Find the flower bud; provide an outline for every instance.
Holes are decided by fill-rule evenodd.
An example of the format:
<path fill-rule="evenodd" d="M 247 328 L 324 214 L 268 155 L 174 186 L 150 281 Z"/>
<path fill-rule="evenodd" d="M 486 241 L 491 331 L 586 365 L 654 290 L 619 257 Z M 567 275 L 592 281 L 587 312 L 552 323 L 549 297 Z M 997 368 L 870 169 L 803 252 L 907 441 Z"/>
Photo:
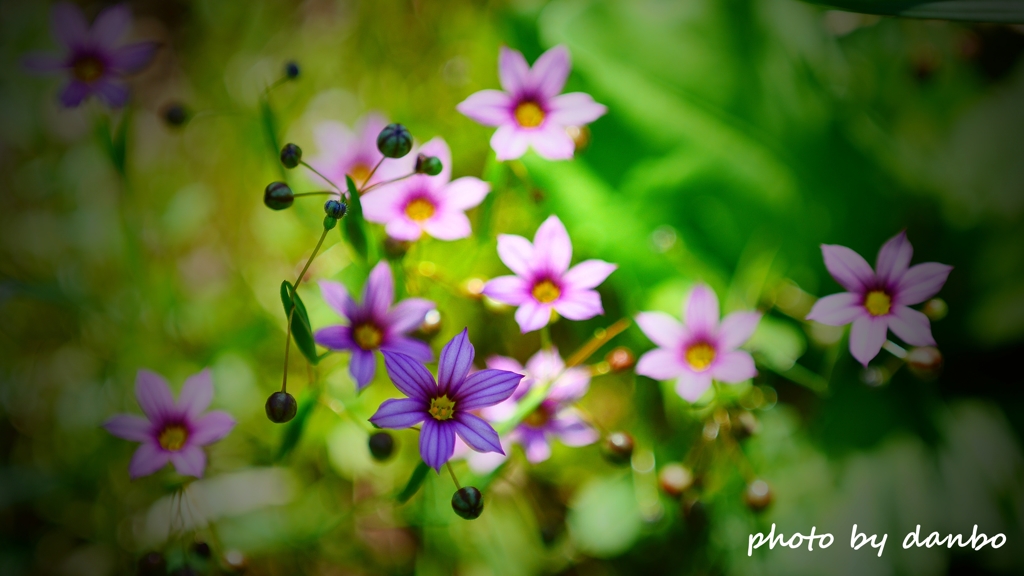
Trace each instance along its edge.
<path fill-rule="evenodd" d="M 291 420 L 295 417 L 297 410 L 297 402 L 291 394 L 283 391 L 279 391 L 272 394 L 268 399 L 265 405 L 265 410 L 268 417 L 272 422 L 279 423 L 285 423 Z"/>
<path fill-rule="evenodd" d="M 379 150 L 385 157 L 392 158 L 399 158 L 403 157 L 409 153 L 412 147 L 412 137 L 408 130 L 401 124 L 393 123 L 386 126 L 380 133 L 377 139 L 377 146 Z"/>
<path fill-rule="evenodd" d="M 934 298 L 927 301 L 921 311 L 932 321 L 937 321 L 942 319 L 948 314 L 948 306 L 944 300 L 940 298 Z"/>
<path fill-rule="evenodd" d="M 394 440 L 391 434 L 382 431 L 373 433 L 369 438 L 368 445 L 370 452 L 373 458 L 378 461 L 385 461 L 391 456 L 394 450 L 395 444 Z"/>
<path fill-rule="evenodd" d="M 331 199 L 325 202 L 324 209 L 326 215 L 336 220 L 341 218 L 347 213 L 347 205 L 343 202 L 336 199 Z"/>
<path fill-rule="evenodd" d="M 207 559 L 211 557 L 211 549 L 208 543 L 200 541 L 193 543 L 192 549 L 193 553 L 202 558 Z"/>
<path fill-rule="evenodd" d="M 266 187 L 264 197 L 264 202 L 267 207 L 276 210 L 282 210 L 291 206 L 294 201 L 294 196 L 292 191 L 286 183 L 282 182 L 273 182 Z"/>
<path fill-rule="evenodd" d="M 280 159 L 285 168 L 292 169 L 298 166 L 302 158 L 302 151 L 300 147 L 293 143 L 287 143 L 282 149 L 280 153 Z"/>
<path fill-rule="evenodd" d="M 634 441 L 631 435 L 623 431 L 616 431 L 607 435 L 603 443 L 602 450 L 603 454 L 608 461 L 619 466 L 630 464 L 634 447 Z"/>
<path fill-rule="evenodd" d="M 693 485 L 694 481 L 693 475 L 689 468 L 677 463 L 665 465 L 658 474 L 659 484 L 663 492 L 667 495 L 673 498 L 678 498 L 688 489 Z"/>
<path fill-rule="evenodd" d="M 484 508 L 482 495 L 478 489 L 471 486 L 467 486 L 459 489 L 453 496 L 451 501 L 453 510 L 461 517 L 468 520 L 477 519 L 481 514 Z"/>
<path fill-rule="evenodd" d="M 915 347 L 907 354 L 906 361 L 908 366 L 914 375 L 925 380 L 931 380 L 936 378 L 941 373 L 943 365 L 943 357 L 939 349 L 931 346 Z"/>
<path fill-rule="evenodd" d="M 766 508 L 772 503 L 773 495 L 769 485 L 763 480 L 757 479 L 749 483 L 744 493 L 744 500 L 747 506 L 752 510 L 756 512 L 760 512 Z"/>
<path fill-rule="evenodd" d="M 610 351 L 606 356 L 605 359 L 612 371 L 616 372 L 620 372 L 630 369 L 635 363 L 635 356 L 629 348 L 623 346 L 619 346 Z"/>
<path fill-rule="evenodd" d="M 439 158 L 432 156 L 427 156 L 423 154 L 418 154 L 415 165 L 415 173 L 426 174 L 430 176 L 435 176 L 441 172 L 443 167 Z"/>
<path fill-rule="evenodd" d="M 182 126 L 188 121 L 189 117 L 188 110 L 181 104 L 176 102 L 168 105 L 163 109 L 162 116 L 167 125 L 177 128 Z"/>
<path fill-rule="evenodd" d="M 432 309 L 426 313 L 423 320 L 416 331 L 416 335 L 425 338 L 431 338 L 437 335 L 441 329 L 442 325 L 442 317 L 438 309 Z"/>
<path fill-rule="evenodd" d="M 291 80 L 297 78 L 300 74 L 300 68 L 298 64 L 294 61 L 290 61 L 285 64 L 285 77 Z"/>
<path fill-rule="evenodd" d="M 142 556 L 137 563 L 137 572 L 138 576 L 165 576 L 167 572 L 167 565 L 165 557 L 158 552 L 153 551 Z"/>

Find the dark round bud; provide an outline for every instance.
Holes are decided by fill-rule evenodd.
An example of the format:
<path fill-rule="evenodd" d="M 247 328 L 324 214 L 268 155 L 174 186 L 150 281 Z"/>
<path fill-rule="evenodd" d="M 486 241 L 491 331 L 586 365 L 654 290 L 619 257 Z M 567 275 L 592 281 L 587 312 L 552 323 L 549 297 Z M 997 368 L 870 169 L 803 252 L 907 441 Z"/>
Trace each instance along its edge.
<path fill-rule="evenodd" d="M 618 465 L 629 465 L 634 448 L 634 441 L 631 435 L 622 431 L 616 431 L 607 435 L 603 443 L 602 450 L 605 457 L 609 462 Z"/>
<path fill-rule="evenodd" d="M 658 475 L 659 484 L 663 492 L 667 495 L 673 498 L 678 498 L 688 489 L 693 485 L 694 481 L 693 475 L 689 468 L 677 463 L 673 463 L 667 465 L 662 468 Z"/>
<path fill-rule="evenodd" d="M 757 479 L 749 483 L 744 493 L 744 500 L 747 506 L 752 510 L 756 512 L 760 512 L 766 508 L 772 503 L 773 495 L 769 485 L 763 480 Z"/>
<path fill-rule="evenodd" d="M 331 218 L 338 219 L 342 218 L 347 213 L 347 205 L 343 202 L 335 199 L 326 200 L 324 207 L 325 214 Z"/>
<path fill-rule="evenodd" d="M 274 210 L 282 210 L 291 206 L 294 201 L 294 196 L 292 191 L 286 183 L 282 182 L 273 182 L 266 187 L 264 197 L 264 202 L 266 206 Z"/>
<path fill-rule="evenodd" d="M 285 64 L 285 76 L 289 79 L 293 79 L 297 78 L 300 74 L 300 68 L 298 64 L 294 61 L 290 61 Z"/>
<path fill-rule="evenodd" d="M 139 560 L 137 566 L 137 574 L 140 576 L 165 576 L 167 573 L 167 565 L 165 557 L 158 552 L 153 551 L 142 556 Z"/>
<path fill-rule="evenodd" d="M 906 360 L 908 366 L 914 375 L 925 380 L 931 380 L 936 378 L 941 373 L 943 365 L 943 357 L 939 349 L 931 346 L 914 347 L 907 355 Z"/>
<path fill-rule="evenodd" d="M 423 154 L 418 154 L 415 166 L 415 172 L 431 176 L 435 176 L 441 172 L 443 166 L 441 162 L 437 157 L 431 156 L 427 156 Z"/>
<path fill-rule="evenodd" d="M 630 369 L 635 363 L 635 356 L 629 348 L 621 346 L 615 348 L 608 353 L 605 359 L 613 372 L 620 372 Z"/>
<path fill-rule="evenodd" d="M 272 394 L 268 399 L 265 405 L 266 414 L 271 421 L 277 423 L 285 423 L 291 420 L 295 417 L 297 410 L 297 403 L 294 397 L 287 392 L 279 391 Z"/>
<path fill-rule="evenodd" d="M 208 543 L 200 541 L 193 544 L 192 549 L 193 553 L 202 558 L 207 559 L 211 557 L 211 549 Z"/>
<path fill-rule="evenodd" d="M 468 520 L 477 519 L 481 514 L 484 508 L 482 495 L 478 489 L 472 486 L 468 486 L 459 489 L 452 497 L 452 506 L 454 511 L 461 517 Z"/>
<path fill-rule="evenodd" d="M 300 147 L 293 143 L 287 143 L 282 149 L 280 153 L 280 159 L 285 168 L 292 169 L 298 166 L 302 158 L 302 151 Z"/>
<path fill-rule="evenodd" d="M 409 131 L 401 124 L 393 123 L 386 126 L 380 133 L 377 139 L 377 146 L 379 150 L 385 157 L 392 158 L 400 158 L 405 156 L 411 151 L 412 145 L 412 137 Z"/>
<path fill-rule="evenodd" d="M 932 321 L 937 321 L 942 319 L 948 314 L 948 306 L 944 300 L 940 298 L 934 298 L 927 301 L 921 311 Z"/>
<path fill-rule="evenodd" d="M 370 452 L 373 458 L 378 461 L 385 461 L 393 454 L 395 443 L 393 436 L 387 432 L 374 432 L 369 438 L 368 443 Z"/>
<path fill-rule="evenodd" d="M 168 125 L 176 128 L 182 126 L 188 121 L 189 117 L 187 109 L 181 103 L 173 103 L 166 106 L 163 110 L 163 119 Z"/>

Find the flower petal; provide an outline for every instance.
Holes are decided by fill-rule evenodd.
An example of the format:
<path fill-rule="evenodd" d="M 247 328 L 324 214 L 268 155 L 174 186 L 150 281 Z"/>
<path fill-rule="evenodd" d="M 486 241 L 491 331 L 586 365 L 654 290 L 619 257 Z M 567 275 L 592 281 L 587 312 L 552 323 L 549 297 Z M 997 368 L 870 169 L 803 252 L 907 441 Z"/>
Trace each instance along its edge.
<path fill-rule="evenodd" d="M 382 351 L 404 354 L 420 362 L 429 362 L 433 356 L 429 345 L 417 339 L 401 336 L 391 338 L 386 344 L 381 347 Z"/>
<path fill-rule="evenodd" d="M 152 432 L 153 425 L 146 419 L 135 415 L 125 414 L 120 414 L 112 417 L 105 422 L 103 426 L 109 433 L 116 437 L 135 442 L 144 442 L 151 441 L 153 437 Z"/>
<path fill-rule="evenodd" d="M 457 111 L 475 121 L 486 126 L 497 126 L 507 123 L 511 123 L 513 119 L 511 114 L 512 100 L 508 93 L 496 90 L 482 90 L 471 95 L 455 107 Z"/>
<path fill-rule="evenodd" d="M 433 377 L 427 369 L 413 358 L 404 354 L 383 351 L 387 373 L 392 381 L 398 389 L 411 398 L 427 401 L 437 393 L 437 386 L 434 381 Z"/>
<path fill-rule="evenodd" d="M 550 424 L 551 433 L 560 439 L 562 444 L 572 447 L 577 447 L 592 444 L 600 438 L 600 434 L 574 410 L 569 409 L 561 412 Z"/>
<path fill-rule="evenodd" d="M 637 324 L 648 338 L 660 347 L 671 349 L 677 349 L 688 333 L 683 324 L 668 314 L 661 312 L 644 312 L 636 315 Z"/>
<path fill-rule="evenodd" d="M 635 371 L 637 374 L 649 377 L 656 380 L 666 380 L 677 377 L 687 370 L 681 361 L 677 353 L 671 350 L 662 348 L 658 348 L 648 352 L 641 356 L 636 366 Z"/>
<path fill-rule="evenodd" d="M 317 330 L 314 334 L 314 339 L 317 344 L 333 350 L 353 350 L 358 347 L 351 338 L 351 328 L 348 326 L 342 326 L 332 326 Z"/>
<path fill-rule="evenodd" d="M 838 245 L 828 245 L 822 244 L 822 250 L 825 266 L 836 281 L 850 292 L 862 292 L 869 285 L 874 282 L 875 276 L 874 272 L 864 258 L 849 248 Z"/>
<path fill-rule="evenodd" d="M 493 135 L 490 141 L 490 145 L 496 154 L 496 159 L 500 161 L 506 161 L 520 158 L 526 151 L 530 143 L 528 133 L 520 129 L 515 125 L 510 123 L 500 125 Z"/>
<path fill-rule="evenodd" d="M 147 370 L 139 370 L 136 379 L 136 399 L 149 420 L 154 426 L 159 427 L 170 416 L 175 415 L 175 401 L 166 380 L 162 376 Z"/>
<path fill-rule="evenodd" d="M 499 234 L 497 240 L 497 252 L 503 263 L 518 276 L 525 277 L 531 275 L 535 253 L 533 244 L 523 236 L 504 234 Z"/>
<path fill-rule="evenodd" d="M 530 71 L 530 82 L 532 90 L 539 96 L 546 98 L 550 98 L 559 94 L 562 90 L 568 77 L 571 67 L 571 62 L 568 49 L 563 45 L 557 45 L 544 52 L 534 63 Z"/>
<path fill-rule="evenodd" d="M 403 399 L 387 399 L 380 406 L 374 415 L 368 421 L 381 428 L 402 429 L 412 427 L 426 419 L 428 415 L 427 406 L 424 401 L 419 399 L 407 398 Z"/>
<path fill-rule="evenodd" d="M 101 11 L 94 21 L 90 33 L 92 40 L 98 44 L 107 47 L 113 47 L 128 31 L 132 22 L 131 12 L 126 4 L 117 4 Z"/>
<path fill-rule="evenodd" d="M 220 440 L 230 433 L 236 424 L 236 420 L 228 413 L 223 411 L 212 411 L 199 418 L 193 425 L 192 433 L 189 438 L 190 443 L 200 446 L 204 446 L 216 442 Z"/>
<path fill-rule="evenodd" d="M 403 216 L 399 216 L 387 222 L 385 229 L 387 235 L 397 240 L 408 241 L 413 241 L 417 240 L 422 236 L 423 230 L 419 225 Z"/>
<path fill-rule="evenodd" d="M 373 352 L 359 347 L 353 347 L 349 367 L 350 374 L 357 386 L 357 391 L 360 391 L 370 384 L 375 376 L 376 366 L 376 359 Z"/>
<path fill-rule="evenodd" d="M 574 402 L 584 396 L 589 388 L 590 378 L 590 369 L 581 367 L 574 367 L 565 370 L 554 382 L 549 390 L 548 399 L 552 400 L 561 404 L 568 404 Z"/>
<path fill-rule="evenodd" d="M 517 306 L 522 304 L 531 298 L 529 291 L 529 287 L 524 280 L 517 276 L 501 276 L 488 281 L 483 290 L 484 294 L 496 300 L 510 305 Z"/>
<path fill-rule="evenodd" d="M 50 74 L 63 71 L 66 67 L 66 60 L 63 56 L 51 53 L 37 52 L 32 52 L 24 56 L 21 61 L 22 67 L 27 71 L 34 74 Z"/>
<path fill-rule="evenodd" d="M 438 362 L 438 388 L 441 394 L 446 394 L 451 397 L 457 394 L 472 366 L 475 354 L 475 350 L 468 337 L 468 328 L 464 328 L 462 332 L 453 337 L 443 348 Z"/>
<path fill-rule="evenodd" d="M 860 316 L 866 315 L 866 311 L 862 304 L 862 296 L 851 292 L 844 292 L 827 296 L 817 300 L 806 318 L 824 324 L 832 326 L 842 326 L 850 323 Z"/>
<path fill-rule="evenodd" d="M 430 185 L 437 189 L 444 185 L 449 183 L 451 179 L 451 153 L 450 148 L 446 141 L 440 137 L 435 137 L 422 145 L 414 154 L 425 154 L 423 155 L 437 157 L 440 161 L 442 165 L 442 170 L 439 174 L 432 176 L 422 175 L 422 178 Z M 416 155 L 410 154 L 407 156 L 412 164 L 409 168 L 414 168 Z"/>
<path fill-rule="evenodd" d="M 420 298 L 408 298 L 399 302 L 388 312 L 387 319 L 387 323 L 392 331 L 402 333 L 406 333 L 419 327 L 422 323 L 427 313 L 437 308 L 435 302 Z"/>
<path fill-rule="evenodd" d="M 679 396 L 691 403 L 695 402 L 711 387 L 712 381 L 712 376 L 708 371 L 697 373 L 686 369 L 678 378 L 676 384 L 676 391 Z"/>
<path fill-rule="evenodd" d="M 535 256 L 543 270 L 561 275 L 568 270 L 572 254 L 572 244 L 565 227 L 557 216 L 551 214 L 541 225 L 536 232 L 533 243 Z"/>
<path fill-rule="evenodd" d="M 906 237 L 905 230 L 901 232 L 886 242 L 880 249 L 876 262 L 876 271 L 878 279 L 886 284 L 898 282 L 908 268 L 913 254 L 913 249 Z"/>
<path fill-rule="evenodd" d="M 140 445 L 135 452 L 129 464 L 128 470 L 130 476 L 133 480 L 145 476 L 155 473 L 166 465 L 170 459 L 170 453 L 159 448 L 155 443 L 145 442 Z"/>
<path fill-rule="evenodd" d="M 468 376 L 460 389 L 456 392 L 456 411 L 467 411 L 492 406 L 509 398 L 516 389 L 523 376 L 517 373 L 492 369 L 484 369 Z"/>
<path fill-rule="evenodd" d="M 157 42 L 142 42 L 125 46 L 117 49 L 112 53 L 111 60 L 111 68 L 119 74 L 133 74 L 138 72 L 145 68 L 153 59 L 159 46 Z"/>
<path fill-rule="evenodd" d="M 921 303 L 936 295 L 945 283 L 953 267 L 938 263 L 931 262 L 919 264 L 910 268 L 898 283 L 894 296 L 894 304 L 907 306 Z"/>
<path fill-rule="evenodd" d="M 520 441 L 523 446 L 528 461 L 535 464 L 545 461 L 550 457 L 551 451 L 550 445 L 543 430 L 535 430 L 531 429 L 522 431 L 522 437 Z"/>
<path fill-rule="evenodd" d="M 519 362 L 512 358 L 503 356 L 492 356 L 486 359 L 486 364 L 488 368 L 519 373 L 524 373 L 524 368 Z"/>
<path fill-rule="evenodd" d="M 318 282 L 323 300 L 336 312 L 340 315 L 350 320 L 360 315 L 359 307 L 353 300 L 348 293 L 347 289 L 341 283 L 327 280 L 322 280 Z"/>
<path fill-rule="evenodd" d="M 561 375 L 565 369 L 565 364 L 555 348 L 550 349 L 542 349 L 533 355 L 527 362 L 525 368 L 525 374 L 527 374 L 532 378 L 544 382 L 552 381 Z"/>
<path fill-rule="evenodd" d="M 508 456 L 505 454 L 494 452 L 479 452 L 468 450 L 467 446 L 468 454 L 464 457 L 469 467 L 475 474 L 482 475 L 490 473 L 496 469 L 507 460 Z M 461 446 L 466 446 L 463 442 Z"/>
<path fill-rule="evenodd" d="M 530 68 L 521 52 L 503 46 L 500 51 L 499 58 L 499 77 L 502 88 L 507 92 L 514 96 L 518 95 L 529 89 Z"/>
<path fill-rule="evenodd" d="M 450 212 L 438 212 L 431 218 L 423 223 L 424 230 L 433 237 L 440 240 L 450 241 L 468 237 L 472 232 L 471 226 L 467 216 L 460 211 L 452 211 Z"/>
<path fill-rule="evenodd" d="M 107 79 L 98 81 L 92 85 L 92 89 L 96 94 L 108 107 L 115 109 L 122 107 L 128 102 L 129 96 L 128 88 L 122 83 Z"/>
<path fill-rule="evenodd" d="M 371 271 L 369 277 L 364 288 L 363 304 L 369 310 L 375 319 L 383 319 L 387 317 L 388 312 L 394 301 L 394 284 L 392 272 L 387 262 L 382 259 Z"/>
<path fill-rule="evenodd" d="M 738 383 L 752 378 L 758 374 L 755 365 L 754 360 L 748 352 L 740 350 L 735 350 L 720 354 L 710 371 L 712 378 L 727 383 Z"/>
<path fill-rule="evenodd" d="M 62 89 L 59 95 L 59 100 L 63 106 L 70 108 L 78 107 L 92 91 L 89 85 L 76 80 L 72 80 Z"/>
<path fill-rule="evenodd" d="M 68 2 L 61 2 L 51 7 L 51 22 L 52 30 L 55 40 L 67 47 L 74 48 L 83 44 L 88 40 L 89 32 L 88 23 L 80 8 Z"/>
<path fill-rule="evenodd" d="M 593 290 L 581 290 L 579 291 L 567 291 L 555 302 L 553 306 L 556 311 L 567 319 L 574 320 L 585 320 L 604 313 L 599 293 Z"/>
<path fill-rule="evenodd" d="M 617 265 L 599 260 L 592 259 L 581 262 L 567 271 L 562 278 L 563 283 L 572 288 L 581 290 L 594 288 L 603 282 L 611 273 L 617 269 Z"/>
<path fill-rule="evenodd" d="M 850 334 L 850 350 L 855 359 L 865 366 L 877 355 L 885 341 L 889 321 L 884 317 L 873 317 L 869 315 L 864 315 L 854 320 Z"/>
<path fill-rule="evenodd" d="M 170 453 L 170 459 L 179 475 L 191 476 L 201 478 L 205 470 L 206 464 L 206 453 L 198 446 L 188 446 L 179 451 Z"/>
<path fill-rule="evenodd" d="M 550 101 L 551 109 L 549 113 L 550 122 L 563 126 L 579 126 L 588 124 L 607 113 L 607 107 L 598 103 L 588 94 L 580 92 L 574 92 L 556 96 Z"/>
<path fill-rule="evenodd" d="M 480 418 L 467 412 L 457 412 L 454 418 L 454 430 L 462 440 L 474 450 L 478 452 L 496 452 L 504 454 L 498 435 L 492 426 Z"/>
<path fill-rule="evenodd" d="M 752 336 L 758 325 L 762 315 L 756 312 L 735 312 L 725 317 L 719 327 L 717 336 L 718 342 L 718 346 L 723 350 L 732 350 L 742 345 Z"/>
<path fill-rule="evenodd" d="M 896 306 L 888 319 L 888 328 L 901 339 L 912 346 L 932 346 L 936 344 L 931 332 L 929 320 L 925 314 L 905 306 Z"/>
<path fill-rule="evenodd" d="M 451 210 L 465 211 L 480 204 L 489 192 L 491 187 L 489 183 L 474 177 L 461 177 L 449 183 L 443 190 L 443 201 L 446 209 Z"/>
<path fill-rule="evenodd" d="M 214 392 L 210 369 L 205 369 L 200 372 L 189 377 L 184 383 L 176 405 L 179 410 L 191 418 L 195 418 L 209 407 L 213 397 Z"/>
<path fill-rule="evenodd" d="M 529 298 L 520 305 L 515 314 L 515 319 L 518 323 L 523 334 L 537 330 L 547 325 L 550 320 L 552 307 L 550 304 L 542 304 L 531 298 Z"/>
<path fill-rule="evenodd" d="M 719 304 L 715 292 L 705 284 L 697 284 L 692 290 L 686 302 L 684 317 L 687 330 L 697 336 L 710 336 L 716 332 L 719 321 Z"/>
<path fill-rule="evenodd" d="M 455 435 L 453 424 L 440 422 L 432 418 L 425 418 L 420 434 L 420 453 L 423 461 L 438 472 L 443 465 L 450 459 L 454 451 Z"/>
<path fill-rule="evenodd" d="M 528 131 L 528 141 L 538 155 L 549 160 L 567 160 L 573 158 L 575 151 L 575 142 L 566 131 L 565 127 L 548 121 L 544 126 Z"/>

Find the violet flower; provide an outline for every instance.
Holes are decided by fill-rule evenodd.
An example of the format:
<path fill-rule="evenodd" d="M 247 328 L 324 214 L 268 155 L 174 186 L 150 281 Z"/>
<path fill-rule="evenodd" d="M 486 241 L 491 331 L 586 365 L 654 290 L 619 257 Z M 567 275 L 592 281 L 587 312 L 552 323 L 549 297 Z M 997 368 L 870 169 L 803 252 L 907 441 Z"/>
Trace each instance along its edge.
<path fill-rule="evenodd" d="M 388 123 L 386 118 L 378 113 L 372 112 L 365 115 L 356 122 L 354 131 L 338 121 L 325 121 L 314 127 L 313 134 L 318 153 L 308 159 L 307 163 L 324 176 L 339 186 L 344 187 L 346 175 L 351 176 L 357 188 L 361 188 L 368 184 L 367 180 L 374 168 L 384 158 L 378 148 L 376 141 L 379 134 Z M 390 162 L 385 162 L 373 175 L 369 183 L 378 183 L 390 174 Z M 322 179 L 313 175 L 318 182 Z"/>
<path fill-rule="evenodd" d="M 392 169 L 405 175 L 413 171 L 415 159 L 418 154 L 437 157 L 442 162 L 442 170 L 438 175 L 417 174 L 396 182 L 384 185 L 366 195 L 362 200 L 363 214 L 368 221 L 384 224 L 386 233 L 397 240 L 413 241 L 419 239 L 424 232 L 439 240 L 453 240 L 468 237 L 471 233 L 470 223 L 464 211 L 478 205 L 490 190 L 489 184 L 475 177 L 464 177 L 451 181 L 451 152 L 445 141 L 439 137 L 431 140 L 405 157 L 406 170 Z"/>
<path fill-rule="evenodd" d="M 532 244 L 525 238 L 515 235 L 498 235 L 498 248 L 499 257 L 516 275 L 496 277 L 485 285 L 483 293 L 495 300 L 519 307 L 514 316 L 523 333 L 540 329 L 550 322 L 552 310 L 571 320 L 588 319 L 604 312 L 598 291 L 594 290 L 618 266 L 599 260 L 586 260 L 569 269 L 572 253 L 572 245 L 564 225 L 556 216 L 550 216 L 537 230 Z"/>
<path fill-rule="evenodd" d="M 129 472 L 132 479 L 152 474 L 171 462 L 179 474 L 202 478 L 206 465 L 206 455 L 202 448 L 223 438 L 232 430 L 236 422 L 228 412 L 218 411 L 204 412 L 212 400 L 213 388 L 209 369 L 187 378 L 176 403 L 164 377 L 146 370 L 138 370 L 136 382 L 136 396 L 146 418 L 128 414 L 114 416 L 104 423 L 104 428 L 114 436 L 141 443 L 129 465 Z"/>
<path fill-rule="evenodd" d="M 875 270 L 858 254 L 847 247 L 836 245 L 821 245 L 826 267 L 835 280 L 848 291 L 819 299 L 806 318 L 835 327 L 852 323 L 850 334 L 850 352 L 864 367 L 879 353 L 890 330 L 909 345 L 916 346 L 935 345 L 928 318 L 922 313 L 908 307 L 923 302 L 937 294 L 946 281 L 952 266 L 931 262 L 909 267 L 913 252 L 904 230 L 885 243 L 879 251 Z"/>
<path fill-rule="evenodd" d="M 121 41 L 133 24 L 129 8 L 123 4 L 110 7 L 99 13 L 91 28 L 81 10 L 73 4 L 62 2 L 53 6 L 51 13 L 52 32 L 55 40 L 65 48 L 65 54 L 29 53 L 23 60 L 23 65 L 28 71 L 39 74 L 67 74 L 70 80 L 60 92 L 59 98 L 64 107 L 75 108 L 91 95 L 95 95 L 111 108 L 119 108 L 128 101 L 128 88 L 123 82 L 124 76 L 138 72 L 150 63 L 158 47 L 156 42 L 145 42 L 122 45 Z"/>
<path fill-rule="evenodd" d="M 437 382 L 424 366 L 411 357 L 401 353 L 384 352 L 386 369 L 395 386 L 409 398 L 402 399 L 387 399 L 369 420 L 377 427 L 397 429 L 408 428 L 422 423 L 420 434 L 420 453 L 424 462 L 438 471 L 453 456 L 456 434 L 475 451 L 503 453 L 497 433 L 488 423 L 470 412 L 491 406 L 505 400 L 513 393 L 523 376 L 509 371 L 488 369 L 469 374 L 476 353 L 468 338 L 468 329 L 464 330 L 444 346 L 439 361 Z"/>
<path fill-rule="evenodd" d="M 567 127 L 589 124 L 606 113 L 607 107 L 594 101 L 590 95 L 580 92 L 561 94 L 571 68 L 569 51 L 562 45 L 550 49 L 540 56 L 531 68 L 520 52 L 503 47 L 499 57 L 499 77 L 503 91 L 490 89 L 474 93 L 456 107 L 459 112 L 484 125 L 498 127 L 490 142 L 498 161 L 520 158 L 530 145 L 542 157 L 552 160 L 571 159 L 576 149 L 573 140 L 566 131 Z"/>
<path fill-rule="evenodd" d="M 642 331 L 659 347 L 644 354 L 638 361 L 636 373 L 659 380 L 676 379 L 676 391 L 685 401 L 694 402 L 717 380 L 726 383 L 738 383 L 754 377 L 757 373 L 753 359 L 748 352 L 736 349 L 751 337 L 762 315 L 754 312 L 735 312 L 726 316 L 719 324 L 719 304 L 715 293 L 705 284 L 697 284 L 684 303 L 684 324 L 663 312 L 645 312 L 637 315 L 636 320 Z"/>
<path fill-rule="evenodd" d="M 432 359 L 432 352 L 427 344 L 406 335 L 422 323 L 427 313 L 436 307 L 433 302 L 418 298 L 408 298 L 394 305 L 394 282 L 390 266 L 382 260 L 372 270 L 364 287 L 362 305 L 354 302 L 343 285 L 337 282 L 323 280 L 319 282 L 322 295 L 326 303 L 338 313 L 348 320 L 348 325 L 332 326 L 318 330 L 314 336 L 315 341 L 322 346 L 335 350 L 350 350 L 352 354 L 349 366 L 350 373 L 360 391 L 372 381 L 376 370 L 376 360 L 374 352 L 378 350 L 405 354 L 423 363 Z"/>

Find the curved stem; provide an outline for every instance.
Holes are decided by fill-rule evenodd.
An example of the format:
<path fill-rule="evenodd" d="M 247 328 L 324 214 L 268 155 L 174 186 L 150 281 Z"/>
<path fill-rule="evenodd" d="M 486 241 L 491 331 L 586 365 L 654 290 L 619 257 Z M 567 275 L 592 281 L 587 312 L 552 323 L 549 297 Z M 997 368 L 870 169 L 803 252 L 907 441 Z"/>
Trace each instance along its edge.
<path fill-rule="evenodd" d="M 416 174 L 416 172 L 412 172 L 403 176 L 389 180 L 381 182 L 376 183 L 363 189 L 359 191 L 360 195 L 364 194 L 377 187 L 393 183 L 410 177 Z M 368 177 L 367 181 L 370 179 Z"/>
<path fill-rule="evenodd" d="M 446 462 L 446 466 L 458 490 L 461 490 L 462 488 L 457 478 L 449 461 Z"/>
<path fill-rule="evenodd" d="M 321 236 L 317 244 L 302 270 L 293 284 L 292 291 L 293 300 L 296 291 L 311 263 L 316 256 L 329 230 L 329 229 L 325 227 Z"/>
<path fill-rule="evenodd" d="M 568 359 L 566 363 L 566 368 L 570 368 L 580 364 L 585 361 L 602 346 L 629 327 L 631 323 L 630 318 L 622 318 L 607 328 L 595 331 L 595 336 Z"/>
<path fill-rule="evenodd" d="M 315 192 L 293 193 L 293 197 L 297 197 L 317 195 L 340 195 L 340 192 L 330 191 L 313 191 Z"/>
<path fill-rule="evenodd" d="M 369 182 L 377 170 L 387 157 L 382 157 L 369 173 L 363 183 L 365 187 Z M 361 195 L 370 188 L 367 188 L 362 190 L 358 190 Z"/>
<path fill-rule="evenodd" d="M 337 190 L 339 194 L 344 194 L 343 189 L 336 184 L 303 160 L 300 160 L 300 164 L 308 169 L 320 177 Z"/>

